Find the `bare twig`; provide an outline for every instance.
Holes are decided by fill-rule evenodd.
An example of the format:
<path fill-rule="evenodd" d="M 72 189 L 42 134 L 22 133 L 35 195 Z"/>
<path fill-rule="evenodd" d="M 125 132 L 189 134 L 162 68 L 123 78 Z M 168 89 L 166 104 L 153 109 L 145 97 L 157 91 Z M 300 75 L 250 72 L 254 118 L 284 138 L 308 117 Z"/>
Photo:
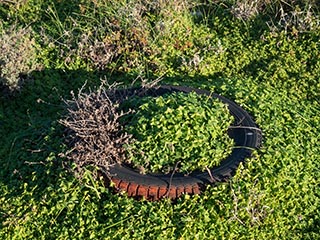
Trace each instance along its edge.
<path fill-rule="evenodd" d="M 180 164 L 180 161 L 176 162 L 176 163 L 170 177 L 168 189 L 166 194 L 166 198 L 170 197 L 169 196 L 172 184 L 172 180 L 175 173 L 179 164 Z"/>

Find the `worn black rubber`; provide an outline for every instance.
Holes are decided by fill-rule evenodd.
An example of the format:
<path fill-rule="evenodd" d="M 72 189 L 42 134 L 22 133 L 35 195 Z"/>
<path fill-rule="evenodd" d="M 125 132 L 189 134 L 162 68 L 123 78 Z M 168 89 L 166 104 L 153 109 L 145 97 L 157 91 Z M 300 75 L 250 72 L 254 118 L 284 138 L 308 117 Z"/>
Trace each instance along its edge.
<path fill-rule="evenodd" d="M 188 175 L 184 175 L 180 173 L 158 174 L 150 174 L 142 175 L 137 171 L 125 165 L 117 164 L 110 167 L 107 182 L 109 187 L 111 181 L 118 192 L 127 192 L 128 196 L 141 198 L 143 197 L 149 200 L 158 200 L 164 198 L 168 198 L 175 199 L 179 197 L 183 194 L 199 194 L 204 189 L 206 185 L 224 181 L 230 178 L 235 172 L 240 163 L 244 161 L 247 157 L 250 157 L 253 150 L 258 148 L 261 144 L 262 135 L 261 131 L 248 113 L 234 102 L 220 95 L 203 90 L 179 86 L 161 86 L 156 88 L 148 90 L 144 95 L 158 96 L 172 92 L 183 92 L 187 93 L 192 92 L 209 96 L 216 98 L 227 104 L 230 112 L 234 116 L 235 121 L 228 131 L 229 136 L 235 140 L 235 147 L 230 155 L 226 159 L 222 160 L 220 165 L 204 172 L 196 171 Z M 129 89 L 129 95 L 135 91 L 138 89 Z M 122 90 L 118 90 L 120 95 Z"/>

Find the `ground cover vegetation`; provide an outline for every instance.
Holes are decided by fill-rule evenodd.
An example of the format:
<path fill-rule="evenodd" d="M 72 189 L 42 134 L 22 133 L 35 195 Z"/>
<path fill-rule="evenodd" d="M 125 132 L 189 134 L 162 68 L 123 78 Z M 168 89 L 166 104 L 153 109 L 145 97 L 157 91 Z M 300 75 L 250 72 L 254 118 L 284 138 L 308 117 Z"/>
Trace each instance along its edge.
<path fill-rule="evenodd" d="M 83 1 L 5 0 L 0 2 L 0 70 L 1 93 L 0 109 L 0 239 L 7 239 L 211 239 L 319 239 L 320 219 L 319 157 L 320 105 L 320 86 L 319 5 L 317 1 L 269 1 L 265 0 L 247 1 L 190 1 L 186 0 L 170 1 L 133 0 L 129 1 Z M 208 187 L 202 195 L 192 196 L 185 195 L 174 203 L 167 199 L 159 202 L 136 201 L 121 194 L 114 194 L 99 181 L 93 178 L 92 169 L 83 170 L 82 178 L 77 178 L 63 154 L 69 150 L 65 141 L 67 135 L 61 121 L 67 113 L 63 99 L 72 99 L 71 90 L 76 97 L 81 87 L 83 92 L 95 92 L 101 84 L 101 79 L 128 84 L 162 79 L 161 83 L 180 84 L 211 90 L 235 101 L 251 114 L 263 132 L 263 146 L 245 164 L 241 165 L 230 182 Z"/>
<path fill-rule="evenodd" d="M 143 173 L 148 172 L 162 172 L 167 173 L 174 171 L 187 173 L 196 170 L 204 170 L 219 165 L 220 161 L 227 157 L 232 151 L 234 144 L 233 140 L 227 135 L 228 127 L 235 121 L 226 105 L 219 101 L 205 96 L 201 96 L 194 93 L 187 94 L 183 93 L 174 93 L 155 98 L 153 97 L 138 98 L 133 101 L 129 99 L 130 108 L 136 111 L 123 117 L 122 122 L 123 120 L 126 131 L 134 137 L 134 141 L 126 146 L 128 153 L 127 161 L 137 168 Z"/>

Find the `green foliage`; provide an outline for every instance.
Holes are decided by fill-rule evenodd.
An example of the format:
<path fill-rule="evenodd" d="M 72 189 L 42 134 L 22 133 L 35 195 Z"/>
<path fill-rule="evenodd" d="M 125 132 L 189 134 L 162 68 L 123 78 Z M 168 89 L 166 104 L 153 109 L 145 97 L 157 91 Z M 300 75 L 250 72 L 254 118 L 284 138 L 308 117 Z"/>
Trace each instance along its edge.
<path fill-rule="evenodd" d="M 4 1 L 0 6 L 1 28 L 7 28 L 15 23 L 22 27 L 32 24 L 34 40 L 40 45 L 41 61 L 47 69 L 32 73 L 33 81 L 22 88 L 20 93 L 11 98 L 0 97 L 0 235 L 0 239 L 210 239 L 319 239 L 320 219 L 320 160 L 319 134 L 320 130 L 320 50 L 319 45 L 320 31 L 310 28 L 306 31 L 295 31 L 293 27 L 271 32 L 264 19 L 254 17 L 247 20 L 238 20 L 230 12 L 231 3 L 224 1 L 216 4 L 198 0 L 199 5 L 187 5 L 187 1 L 76 1 L 28 0 L 24 1 Z M 70 99 L 70 90 L 76 91 L 88 80 L 87 87 L 99 85 L 99 74 L 93 60 L 76 52 L 83 32 L 90 36 L 88 47 L 95 46 L 94 42 L 106 42 L 124 50 L 105 69 L 116 81 L 136 78 L 136 73 L 153 78 L 163 77 L 163 82 L 192 86 L 212 90 L 233 100 L 250 112 L 263 131 L 263 148 L 254 153 L 254 157 L 241 166 L 230 182 L 208 187 L 201 196 L 184 196 L 175 203 L 166 200 L 159 202 L 136 201 L 122 194 L 114 194 L 100 182 L 93 180 L 89 171 L 81 182 L 63 167 L 64 159 L 58 154 L 65 151 L 65 133 L 56 121 L 64 116 L 61 98 Z M 152 50 L 150 55 L 132 47 L 134 41 L 125 34 L 131 31 L 133 26 L 144 27 L 149 31 L 141 31 L 141 36 L 148 38 L 147 44 Z M 141 12 L 143 26 L 137 25 L 132 14 L 139 5 L 147 7 L 148 11 Z M 121 21 L 112 31 L 111 16 L 121 16 Z M 271 14 L 265 17 L 280 23 L 274 11 L 270 9 Z M 282 1 L 269 1 L 273 3 L 281 3 L 285 11 L 286 2 Z M 121 4 L 132 11 L 120 11 Z M 135 59 L 134 64 L 128 65 L 126 59 Z M 311 8 L 312 13 L 319 17 L 316 8 Z M 80 5 L 89 6 L 81 13 Z M 122 32 L 120 39 L 112 32 Z M 21 2 L 19 7 L 12 6 L 13 2 Z M 112 70 L 121 70 L 123 74 L 116 74 Z M 164 3 L 161 8 L 157 7 L 158 2 Z M 311 20 L 314 27 L 319 22 Z M 92 51 L 84 46 L 84 51 Z"/>
<path fill-rule="evenodd" d="M 229 155 L 232 150 L 233 142 L 227 133 L 228 128 L 232 123 L 234 119 L 230 114 L 226 105 L 216 99 L 194 93 L 187 94 L 183 93 L 175 93 L 154 98 L 149 98 L 145 103 L 141 104 L 133 116 L 126 116 L 125 124 L 127 132 L 133 135 L 135 141 L 127 147 L 130 162 L 136 167 L 146 172 L 165 172 L 172 171 L 177 163 L 179 163 L 177 170 L 183 172 L 190 172 L 194 170 L 204 170 L 218 165 L 220 161 Z"/>

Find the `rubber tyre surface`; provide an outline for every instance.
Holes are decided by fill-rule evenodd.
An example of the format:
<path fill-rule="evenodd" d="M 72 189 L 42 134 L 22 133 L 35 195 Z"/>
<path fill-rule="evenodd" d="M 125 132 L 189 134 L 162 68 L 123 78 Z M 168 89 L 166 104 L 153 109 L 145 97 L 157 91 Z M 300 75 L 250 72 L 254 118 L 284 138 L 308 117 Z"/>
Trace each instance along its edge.
<path fill-rule="evenodd" d="M 148 200 L 159 200 L 166 197 L 172 199 L 178 198 L 183 194 L 200 194 L 206 185 L 224 181 L 230 178 L 235 172 L 239 164 L 247 158 L 251 156 L 252 150 L 260 147 L 262 135 L 260 130 L 247 112 L 231 100 L 217 94 L 204 90 L 196 89 L 188 87 L 164 85 L 153 89 L 149 89 L 144 96 L 160 96 L 166 93 L 179 92 L 186 92 L 184 93 L 194 92 L 198 94 L 206 95 L 220 100 L 227 105 L 230 112 L 234 117 L 235 121 L 228 131 L 229 136 L 234 139 L 236 147 L 226 159 L 222 160 L 220 165 L 204 172 L 196 171 L 188 175 L 184 175 L 180 173 L 158 174 L 149 174 L 143 175 L 128 166 L 117 164 L 110 166 L 108 172 L 107 183 L 109 187 L 112 181 L 115 190 L 118 192 L 126 192 L 128 196 L 140 198 L 145 198 Z"/>

